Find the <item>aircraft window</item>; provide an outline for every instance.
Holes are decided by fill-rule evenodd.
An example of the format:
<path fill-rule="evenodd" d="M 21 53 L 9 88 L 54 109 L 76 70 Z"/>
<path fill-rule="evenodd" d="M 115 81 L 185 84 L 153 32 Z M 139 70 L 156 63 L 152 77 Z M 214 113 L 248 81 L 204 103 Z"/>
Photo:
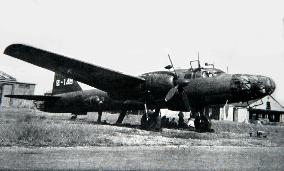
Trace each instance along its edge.
<path fill-rule="evenodd" d="M 213 73 L 215 77 L 216 76 L 219 75 L 225 72 L 217 71 Z"/>
<path fill-rule="evenodd" d="M 214 74 L 210 72 L 208 73 L 208 77 L 214 77 Z"/>
<path fill-rule="evenodd" d="M 187 72 L 184 76 L 185 79 L 192 79 L 201 78 L 199 77 L 203 78 L 214 77 L 219 75 L 223 73 L 224 73 L 224 72 L 218 69 L 197 68 L 197 69 L 187 71 Z"/>
<path fill-rule="evenodd" d="M 217 69 L 212 69 L 214 70 L 207 70 L 208 76 L 210 77 L 214 77 L 219 75 L 225 72 L 222 71 Z"/>
<path fill-rule="evenodd" d="M 193 78 L 198 78 L 202 77 L 202 75 L 200 71 L 199 71 L 195 73 L 195 77 Z"/>
<path fill-rule="evenodd" d="M 208 73 L 205 71 L 202 72 L 202 77 L 207 78 L 205 77 L 209 77 Z"/>

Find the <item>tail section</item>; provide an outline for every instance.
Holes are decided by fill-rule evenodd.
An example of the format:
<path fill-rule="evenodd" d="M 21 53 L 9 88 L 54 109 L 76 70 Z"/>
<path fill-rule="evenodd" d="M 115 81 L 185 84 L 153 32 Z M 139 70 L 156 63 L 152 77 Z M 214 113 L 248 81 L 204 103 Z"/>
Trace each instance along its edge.
<path fill-rule="evenodd" d="M 82 89 L 78 83 L 78 82 L 70 78 L 67 78 L 57 73 L 55 73 L 53 85 L 52 94 L 53 95 L 65 93 L 79 91 L 83 90 Z"/>

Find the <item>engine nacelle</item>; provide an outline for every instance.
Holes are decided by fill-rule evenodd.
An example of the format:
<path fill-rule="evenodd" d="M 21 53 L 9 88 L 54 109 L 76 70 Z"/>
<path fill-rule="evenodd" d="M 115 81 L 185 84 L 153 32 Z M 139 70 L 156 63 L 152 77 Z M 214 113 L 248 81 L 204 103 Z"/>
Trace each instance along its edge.
<path fill-rule="evenodd" d="M 155 96 L 157 98 L 165 98 L 166 95 L 171 88 L 174 87 L 174 74 L 170 72 L 164 71 L 159 71 L 157 72 L 153 72 L 144 74 L 140 77 L 142 77 L 146 80 L 145 87 L 146 90 L 151 92 L 151 95 Z"/>

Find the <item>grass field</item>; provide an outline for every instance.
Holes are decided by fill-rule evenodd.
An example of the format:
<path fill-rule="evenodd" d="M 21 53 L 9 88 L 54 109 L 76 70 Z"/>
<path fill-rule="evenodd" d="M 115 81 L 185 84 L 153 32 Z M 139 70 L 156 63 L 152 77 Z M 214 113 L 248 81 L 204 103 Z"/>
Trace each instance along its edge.
<path fill-rule="evenodd" d="M 97 116 L 95 113 L 90 113 L 86 116 L 79 116 L 76 121 L 70 120 L 70 114 L 51 114 L 29 109 L 20 109 L 0 108 L 0 146 L 52 146 L 61 147 L 72 146 L 135 146 L 139 145 L 150 146 L 164 146 L 168 145 L 195 146 L 205 145 L 208 146 L 268 146 L 283 146 L 284 142 L 284 126 L 258 125 L 241 123 L 237 123 L 221 121 L 212 121 L 212 128 L 216 131 L 213 133 L 201 133 L 185 130 L 169 129 L 165 129 L 161 132 L 156 132 L 146 131 L 139 129 L 139 124 L 141 116 L 133 115 L 129 115 L 125 118 L 124 123 L 128 123 L 132 127 L 122 126 L 101 125 L 94 122 Z M 104 113 L 102 119 L 110 123 L 114 123 L 117 118 L 118 114 L 112 114 Z M 267 132 L 267 138 L 256 138 L 256 132 L 260 130 Z M 249 134 L 251 132 L 254 134 L 251 138 Z"/>

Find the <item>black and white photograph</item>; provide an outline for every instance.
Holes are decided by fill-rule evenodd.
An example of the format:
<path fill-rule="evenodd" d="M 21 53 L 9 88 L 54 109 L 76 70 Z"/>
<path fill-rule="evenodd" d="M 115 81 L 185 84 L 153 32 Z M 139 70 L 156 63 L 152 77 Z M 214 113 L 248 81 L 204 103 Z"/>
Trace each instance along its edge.
<path fill-rule="evenodd" d="M 250 0 L 110 0 L 0 0 L 0 170 L 264 170 L 284 170 L 284 9 L 284 1 Z"/>

